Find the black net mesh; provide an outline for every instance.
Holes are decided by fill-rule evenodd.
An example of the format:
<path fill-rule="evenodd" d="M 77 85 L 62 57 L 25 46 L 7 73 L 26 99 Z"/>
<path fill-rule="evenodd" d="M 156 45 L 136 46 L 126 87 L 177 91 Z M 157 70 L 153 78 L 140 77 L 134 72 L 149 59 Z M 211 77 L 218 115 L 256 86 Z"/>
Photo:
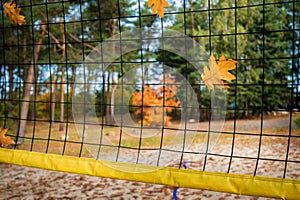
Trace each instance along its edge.
<path fill-rule="evenodd" d="M 189 169 L 300 179 L 300 155 L 299 74 L 300 1 L 248 0 L 169 1 L 170 7 L 165 9 L 165 18 L 160 18 L 152 14 L 146 2 L 138 0 L 80 1 L 49 0 L 45 1 L 31 0 L 15 1 L 26 21 L 24 25 L 12 24 L 4 14 L 4 1 L 2 0 L 0 14 L 0 122 L 2 127 L 8 129 L 8 135 L 16 142 L 10 148 L 81 157 L 90 157 L 95 159 L 163 166 L 182 167 L 183 162 Z M 227 83 L 230 88 L 209 90 L 201 79 L 204 65 L 209 66 L 208 59 L 213 54 L 218 59 L 224 54 L 226 58 L 231 58 L 237 62 L 237 68 L 230 71 L 237 78 Z"/>

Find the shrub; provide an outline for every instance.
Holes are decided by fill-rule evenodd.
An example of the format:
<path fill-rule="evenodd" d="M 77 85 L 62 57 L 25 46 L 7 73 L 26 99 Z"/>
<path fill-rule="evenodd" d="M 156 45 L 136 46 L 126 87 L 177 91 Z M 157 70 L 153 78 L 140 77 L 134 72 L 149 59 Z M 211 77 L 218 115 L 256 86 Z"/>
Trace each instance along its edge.
<path fill-rule="evenodd" d="M 296 123 L 299 127 L 300 125 L 300 116 L 298 116 L 294 119 L 295 125 Z"/>

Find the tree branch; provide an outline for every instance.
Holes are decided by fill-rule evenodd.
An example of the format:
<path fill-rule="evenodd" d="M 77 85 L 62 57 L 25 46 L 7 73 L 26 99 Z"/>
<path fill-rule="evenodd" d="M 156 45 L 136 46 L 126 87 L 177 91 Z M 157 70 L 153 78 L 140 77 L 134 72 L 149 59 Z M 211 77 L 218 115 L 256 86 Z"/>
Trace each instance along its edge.
<path fill-rule="evenodd" d="M 82 41 L 77 38 L 77 37 L 72 34 L 68 32 L 68 34 L 71 38 L 77 42 L 83 43 L 82 42 Z M 99 54 L 100 52 L 98 49 L 91 45 L 87 43 L 84 43 L 84 45 L 93 50 L 97 51 Z"/>

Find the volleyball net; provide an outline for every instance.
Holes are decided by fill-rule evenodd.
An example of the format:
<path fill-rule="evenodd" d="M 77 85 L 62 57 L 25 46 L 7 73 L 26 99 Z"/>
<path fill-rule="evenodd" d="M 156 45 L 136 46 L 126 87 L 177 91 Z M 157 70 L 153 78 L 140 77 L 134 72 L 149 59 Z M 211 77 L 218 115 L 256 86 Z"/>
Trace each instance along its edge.
<path fill-rule="evenodd" d="M 0 123 L 3 128 L 0 137 L 0 162 L 74 173 L 183 187 L 194 188 L 241 194 L 289 199 L 296 199 L 300 190 L 300 165 L 299 64 L 299 17 L 300 1 L 188 1 L 163 3 L 138 1 L 19 1 L 1 1 L 0 52 Z M 148 4 L 158 13 L 159 17 L 152 14 Z"/>

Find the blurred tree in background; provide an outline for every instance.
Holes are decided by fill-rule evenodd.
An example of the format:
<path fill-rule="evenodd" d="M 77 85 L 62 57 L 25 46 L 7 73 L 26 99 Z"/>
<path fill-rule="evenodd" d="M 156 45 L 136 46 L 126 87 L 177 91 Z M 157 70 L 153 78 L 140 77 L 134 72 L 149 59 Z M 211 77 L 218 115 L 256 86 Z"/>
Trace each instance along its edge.
<path fill-rule="evenodd" d="M 237 117 L 248 117 L 257 115 L 263 112 L 291 108 L 299 105 L 299 88 L 291 85 L 300 83 L 299 69 L 300 65 L 299 57 L 300 37 L 299 25 L 300 19 L 300 3 L 295 1 L 280 1 L 276 3 L 267 0 L 265 5 L 255 0 L 227 1 L 215 0 L 210 1 L 205 0 L 180 2 L 172 0 L 168 1 L 170 5 L 163 19 L 151 14 L 151 9 L 148 9 L 146 1 L 124 0 L 126 1 L 112 0 L 63 1 L 17 0 L 17 3 L 26 19 L 26 24 L 21 26 L 11 24 L 0 9 L 0 119 L 3 127 L 10 127 L 21 136 L 25 136 L 26 122 L 38 119 L 61 123 L 60 129 L 64 130 L 64 123 L 72 118 L 72 111 L 71 107 L 77 68 L 81 66 L 82 62 L 91 51 L 103 41 L 109 38 L 119 40 L 114 36 L 124 31 L 132 31 L 138 28 L 143 28 L 144 34 L 150 37 L 141 50 L 131 52 L 119 58 L 101 75 L 105 83 L 101 86 L 96 95 L 96 110 L 108 125 L 114 123 L 114 104 L 119 104 L 120 99 L 115 100 L 111 94 L 116 84 L 127 72 L 141 63 L 147 63 L 158 62 L 174 68 L 188 80 L 197 95 L 203 119 L 207 119 L 206 113 L 210 105 L 210 94 L 201 81 L 200 73 L 189 63 L 183 58 L 170 52 L 160 50 L 161 41 L 155 39 L 153 29 L 163 27 L 181 32 L 194 39 L 193 46 L 200 45 L 202 62 L 206 62 L 210 54 L 214 54 L 217 59 L 222 54 L 237 61 L 237 70 L 232 72 L 237 76 L 236 82 L 230 82 L 231 86 L 227 93 L 229 113 L 235 113 Z M 97 73 L 94 68 L 89 68 L 87 79 L 95 77 Z M 113 43 L 112 55 L 119 55 Z M 144 77 L 150 73 L 145 69 Z M 6 1 L 1 1 L 2 8 Z M 178 88 L 179 95 L 182 88 Z"/>

